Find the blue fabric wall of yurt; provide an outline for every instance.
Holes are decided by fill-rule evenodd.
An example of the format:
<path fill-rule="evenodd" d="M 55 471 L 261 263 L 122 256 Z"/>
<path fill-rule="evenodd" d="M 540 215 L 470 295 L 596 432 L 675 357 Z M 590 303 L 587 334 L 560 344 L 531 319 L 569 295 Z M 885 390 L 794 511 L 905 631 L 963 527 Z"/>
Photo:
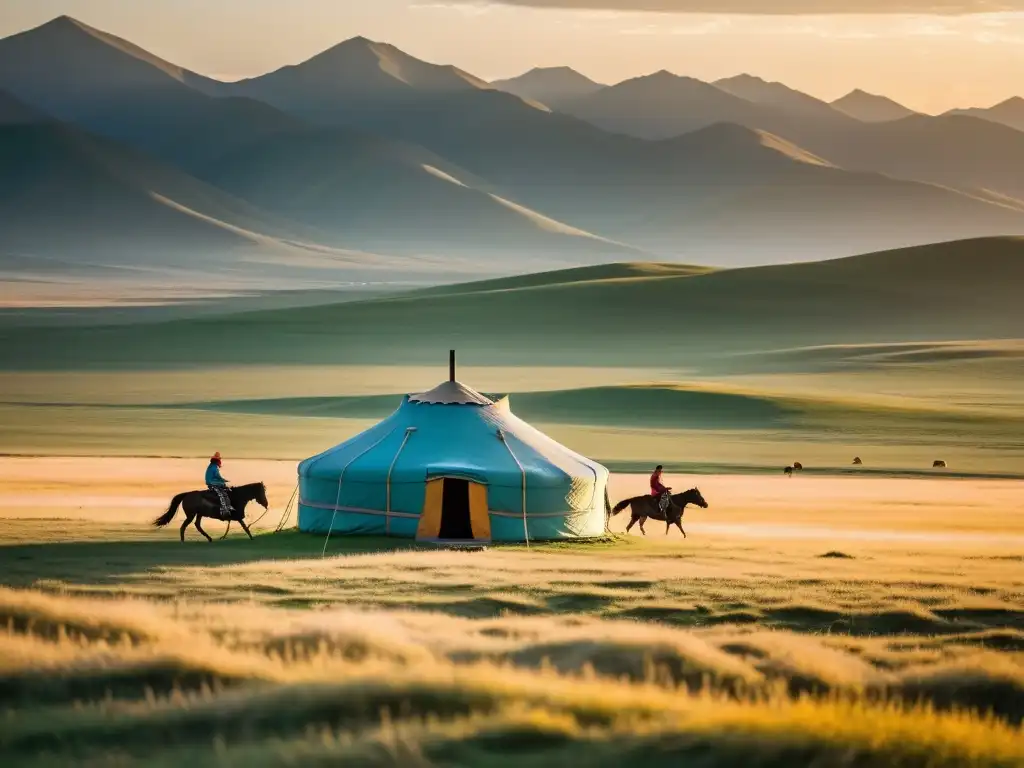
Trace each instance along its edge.
<path fill-rule="evenodd" d="M 500 541 L 547 540 L 599 536 L 605 534 L 608 470 L 556 442 L 511 413 L 507 398 L 496 403 L 453 380 L 425 394 L 405 397 L 395 413 L 365 432 L 299 464 L 299 529 L 317 533 L 416 536 L 430 481 L 439 478 L 460 478 L 486 487 L 486 507 L 490 522 L 490 540 Z"/>

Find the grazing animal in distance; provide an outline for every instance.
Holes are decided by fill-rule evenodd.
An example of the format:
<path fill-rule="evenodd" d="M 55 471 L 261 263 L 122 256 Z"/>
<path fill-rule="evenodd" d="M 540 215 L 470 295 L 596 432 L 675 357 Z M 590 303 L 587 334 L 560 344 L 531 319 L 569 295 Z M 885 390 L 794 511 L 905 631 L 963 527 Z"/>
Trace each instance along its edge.
<path fill-rule="evenodd" d="M 854 458 L 852 463 L 856 466 L 860 466 L 864 464 L 860 456 Z"/>
<path fill-rule="evenodd" d="M 792 477 L 794 471 L 794 467 L 790 466 L 788 466 L 783 469 L 785 475 L 789 477 Z"/>
<path fill-rule="evenodd" d="M 710 507 L 698 489 L 694 488 L 679 494 L 671 495 L 668 509 L 663 512 L 659 505 L 659 498 L 648 494 L 623 500 L 613 508 L 612 515 L 616 515 L 627 507 L 631 508 L 631 520 L 626 529 L 627 533 L 638 522 L 642 533 L 646 535 L 644 523 L 648 518 L 666 522 L 666 536 L 674 523 L 686 539 L 686 534 L 681 525 L 681 520 L 688 504 L 694 504 L 704 509 Z"/>
<path fill-rule="evenodd" d="M 937 460 L 933 462 L 933 468 L 947 468 L 947 463 L 943 460 Z"/>
<path fill-rule="evenodd" d="M 794 471 L 802 471 L 804 468 L 801 462 L 794 462 L 792 466 Z"/>

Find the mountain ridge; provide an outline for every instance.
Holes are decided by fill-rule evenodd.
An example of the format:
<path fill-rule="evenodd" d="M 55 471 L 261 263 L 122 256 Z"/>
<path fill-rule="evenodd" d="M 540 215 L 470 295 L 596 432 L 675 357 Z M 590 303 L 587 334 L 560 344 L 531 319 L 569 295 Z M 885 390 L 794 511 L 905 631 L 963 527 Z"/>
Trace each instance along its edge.
<path fill-rule="evenodd" d="M 832 107 L 850 116 L 863 122 L 887 122 L 913 116 L 918 113 L 887 97 L 869 93 L 860 89 L 854 89 L 849 93 L 831 103 Z"/>

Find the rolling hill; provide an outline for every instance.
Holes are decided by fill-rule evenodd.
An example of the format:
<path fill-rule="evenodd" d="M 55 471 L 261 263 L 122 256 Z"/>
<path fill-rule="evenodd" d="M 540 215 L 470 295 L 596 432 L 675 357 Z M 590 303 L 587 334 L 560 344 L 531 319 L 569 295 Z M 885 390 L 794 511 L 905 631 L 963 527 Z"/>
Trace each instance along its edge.
<path fill-rule="evenodd" d="M 547 282 L 503 290 L 493 284 L 463 293 L 404 297 L 128 327 L 22 328 L 0 334 L 0 363 L 5 368 L 197 364 L 206 361 L 250 363 L 434 362 L 440 351 L 455 347 L 468 353 L 477 364 L 640 365 L 669 365 L 679 367 L 727 365 L 736 355 L 820 345 L 1018 337 L 1024 320 L 1018 289 L 1024 277 L 1024 240 L 1007 238 L 955 242 L 824 262 L 622 280 L 621 269 L 612 269 L 610 279 L 597 279 L 591 269 L 581 281 L 567 282 L 564 273 Z M 328 328 L 349 329 L 346 333 L 323 333 Z"/>
<path fill-rule="evenodd" d="M 860 89 L 856 89 L 830 104 L 834 109 L 863 122 L 886 122 L 911 117 L 917 113 L 893 100 L 886 97 L 866 92 Z"/>
<path fill-rule="evenodd" d="M 539 102 L 553 109 L 560 109 L 562 105 L 573 100 L 588 96 L 606 87 L 590 79 L 569 67 L 551 67 L 549 68 L 535 68 L 515 78 L 491 82 L 494 88 L 523 98 Z"/>

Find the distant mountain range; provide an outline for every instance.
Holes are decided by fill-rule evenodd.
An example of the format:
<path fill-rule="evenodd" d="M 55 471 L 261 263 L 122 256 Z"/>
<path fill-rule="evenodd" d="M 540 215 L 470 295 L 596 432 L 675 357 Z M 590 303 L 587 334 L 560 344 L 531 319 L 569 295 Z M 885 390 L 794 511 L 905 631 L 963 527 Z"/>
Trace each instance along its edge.
<path fill-rule="evenodd" d="M 538 69 L 493 85 L 453 66 L 425 63 L 387 44 L 355 37 L 302 63 L 242 82 L 223 83 L 167 62 L 128 42 L 66 17 L 0 41 L 0 278 L 42 265 L 188 270 L 202 280 L 222 274 L 314 274 L 325 280 L 356 272 L 404 270 L 438 280 L 478 273 L 508 274 L 552 266 L 648 259 L 732 265 L 808 260 L 966 237 L 1024 233 L 1024 100 L 932 117 L 858 90 L 831 104 L 783 85 L 744 75 L 712 83 L 662 72 L 612 85 L 599 84 L 567 68 Z"/>

